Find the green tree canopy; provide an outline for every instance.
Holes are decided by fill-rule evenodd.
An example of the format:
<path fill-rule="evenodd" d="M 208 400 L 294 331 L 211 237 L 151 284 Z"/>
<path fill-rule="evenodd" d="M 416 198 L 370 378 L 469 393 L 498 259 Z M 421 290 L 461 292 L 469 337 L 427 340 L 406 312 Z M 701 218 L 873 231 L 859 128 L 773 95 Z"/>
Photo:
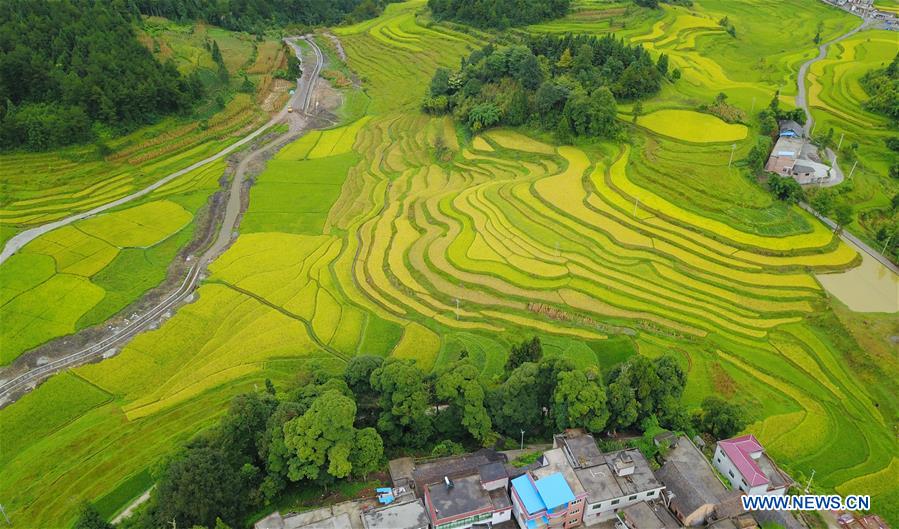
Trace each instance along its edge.
<path fill-rule="evenodd" d="M 371 373 L 371 387 L 380 394 L 380 402 L 381 414 L 378 420 L 378 429 L 390 445 L 418 447 L 424 446 L 430 438 L 433 430 L 432 420 L 428 413 L 430 397 L 423 372 L 411 360 L 389 359 Z"/>
<path fill-rule="evenodd" d="M 559 431 L 569 428 L 584 428 L 592 432 L 601 432 L 609 419 L 609 411 L 607 406 L 606 391 L 598 372 L 595 368 L 588 371 L 581 370 L 561 372 L 558 376 L 558 380 L 553 397 L 556 427 Z"/>

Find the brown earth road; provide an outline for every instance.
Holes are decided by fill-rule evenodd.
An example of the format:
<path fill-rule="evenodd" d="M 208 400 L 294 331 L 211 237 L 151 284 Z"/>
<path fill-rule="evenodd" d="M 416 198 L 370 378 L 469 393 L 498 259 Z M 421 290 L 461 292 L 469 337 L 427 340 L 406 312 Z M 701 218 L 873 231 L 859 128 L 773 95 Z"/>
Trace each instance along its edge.
<path fill-rule="evenodd" d="M 11 374 L 9 367 L 0 370 L 0 407 L 4 407 L 32 389 L 41 381 L 57 372 L 92 360 L 126 343 L 138 334 L 151 327 L 172 309 L 192 295 L 200 280 L 207 265 L 225 250 L 233 241 L 241 214 L 242 193 L 244 180 L 248 167 L 263 158 L 265 154 L 294 140 L 304 132 L 309 122 L 309 108 L 312 101 L 312 93 L 321 70 L 324 59 L 321 51 L 311 37 L 291 37 L 284 39 L 302 61 L 303 51 L 297 41 L 304 40 L 312 51 L 313 63 L 311 68 L 304 67 L 302 77 L 297 80 L 297 90 L 282 110 L 265 125 L 216 155 L 173 174 L 139 192 L 86 213 L 73 216 L 35 229 L 44 229 L 38 235 L 146 194 L 188 171 L 226 155 L 243 145 L 248 143 L 276 124 L 287 122 L 289 131 L 248 152 L 239 163 L 231 181 L 225 213 L 216 239 L 204 253 L 196 259 L 178 288 L 155 306 L 127 322 L 124 326 L 112 330 L 108 335 L 85 348 L 45 364 L 32 367 L 23 372 Z M 11 239 L 4 250 L 4 254 L 10 246 Z M 293 107 L 294 112 L 288 112 L 288 107 Z"/>

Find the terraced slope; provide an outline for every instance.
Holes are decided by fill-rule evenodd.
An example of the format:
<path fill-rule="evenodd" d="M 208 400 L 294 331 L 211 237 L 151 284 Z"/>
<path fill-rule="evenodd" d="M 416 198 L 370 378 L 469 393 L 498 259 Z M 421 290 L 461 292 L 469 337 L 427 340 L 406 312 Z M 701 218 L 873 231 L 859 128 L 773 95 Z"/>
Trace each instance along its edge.
<path fill-rule="evenodd" d="M 213 420 L 230 396 L 271 379 L 280 385 L 301 365 L 329 369 L 360 353 L 415 358 L 425 369 L 445 364 L 466 350 L 488 377 L 501 372 L 510 341 L 539 334 L 548 353 L 606 369 L 632 354 L 676 354 L 690 374 L 685 400 L 692 406 L 714 392 L 746 406 L 754 422 L 749 428 L 796 478 L 815 469 L 822 488 L 849 492 L 871 484 L 879 512 L 896 517 L 899 486 L 882 479 L 894 468 L 897 445 L 891 425 L 895 403 L 876 387 L 862 385 L 843 353 L 857 347 L 839 327 L 812 272 L 851 267 L 858 257 L 821 225 L 801 212 L 774 204 L 737 171 L 726 171 L 732 139 L 700 144 L 634 127 L 633 146 L 589 143 L 563 147 L 511 130 L 495 130 L 470 139 L 448 119 L 420 115 L 417 103 L 436 65 L 453 66 L 475 43 L 471 37 L 419 22 L 421 1 L 389 5 L 382 18 L 338 30 L 351 68 L 362 77 L 372 102 L 367 118 L 326 132 L 310 134 L 279 153 L 253 187 L 241 237 L 214 265 L 196 300 L 156 330 L 137 339 L 115 358 L 76 370 L 65 391 L 78 406 L 57 410 L 37 440 L 22 441 L 54 397 L 46 385 L 0 413 L 14 447 L 0 461 L 0 493 L 13 517 L 47 525 L 71 520 L 70 495 L 97 497 L 112 511 L 143 491 L 152 461 Z M 677 39 L 680 31 L 665 24 L 654 39 Z"/>

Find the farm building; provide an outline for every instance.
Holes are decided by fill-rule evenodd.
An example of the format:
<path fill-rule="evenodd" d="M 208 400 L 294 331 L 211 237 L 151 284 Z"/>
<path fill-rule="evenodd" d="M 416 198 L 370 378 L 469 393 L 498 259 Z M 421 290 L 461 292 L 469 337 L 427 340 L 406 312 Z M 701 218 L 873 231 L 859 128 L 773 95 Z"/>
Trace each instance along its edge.
<path fill-rule="evenodd" d="M 364 529 L 428 529 L 430 525 L 429 519 L 421 500 L 414 500 L 362 512 L 362 521 Z"/>
<path fill-rule="evenodd" d="M 433 529 L 466 529 L 474 525 L 490 525 L 496 527 L 510 521 L 512 508 L 508 492 L 508 475 L 505 468 L 506 456 L 490 450 L 482 450 L 473 454 L 443 458 L 419 464 L 411 473 L 416 489 L 421 496 Z"/>
<path fill-rule="evenodd" d="M 575 493 L 569 482 L 561 472 L 553 472 L 541 477 L 525 473 L 511 481 L 511 495 L 514 514 L 520 528 L 537 529 L 551 526 L 568 528 L 580 525 L 583 520 L 583 509 L 585 496 L 583 492 Z"/>
<path fill-rule="evenodd" d="M 705 457 L 696 446 L 685 437 L 680 437 L 667 456 L 665 462 L 655 474 L 666 488 L 663 497 L 666 505 L 684 526 L 697 526 L 732 517 L 735 505 L 740 506 L 739 497 L 741 493 L 734 491 L 728 491 L 716 475 L 714 470 Z"/>
<path fill-rule="evenodd" d="M 782 137 L 800 137 L 800 138 L 804 136 L 804 129 L 801 125 L 796 122 L 792 120 L 784 120 L 779 123 L 779 136 Z"/>
<path fill-rule="evenodd" d="M 640 502 L 622 509 L 618 514 L 618 520 L 616 523 L 616 529 L 679 529 L 680 525 L 674 517 L 658 502 L 650 503 Z"/>
<path fill-rule="evenodd" d="M 592 435 L 574 430 L 554 437 L 554 445 L 561 449 L 579 484 L 586 492 L 587 504 L 584 513 L 584 521 L 587 526 L 614 519 L 620 510 L 632 505 L 660 498 L 664 486 L 657 480 L 644 456 L 636 449 L 628 449 L 605 453 L 600 451 Z"/>
<path fill-rule="evenodd" d="M 765 166 L 765 170 L 779 175 L 792 177 L 801 184 L 809 184 L 827 182 L 831 177 L 831 170 L 829 166 L 813 159 L 815 147 L 804 140 L 802 132 L 802 127 L 793 121 L 782 121 L 780 127 L 780 134 Z"/>
<path fill-rule="evenodd" d="M 773 495 L 783 495 L 792 483 L 791 479 L 777 467 L 773 460 L 768 457 L 763 448 L 756 438 L 750 434 L 717 442 L 712 464 L 730 481 L 733 488 L 754 495 L 768 494 Z"/>

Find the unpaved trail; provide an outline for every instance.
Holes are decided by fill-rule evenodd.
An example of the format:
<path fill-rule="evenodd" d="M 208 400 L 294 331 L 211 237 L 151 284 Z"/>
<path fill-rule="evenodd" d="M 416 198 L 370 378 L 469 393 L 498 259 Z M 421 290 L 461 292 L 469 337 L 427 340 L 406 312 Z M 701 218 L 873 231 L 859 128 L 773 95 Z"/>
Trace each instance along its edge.
<path fill-rule="evenodd" d="M 42 235 L 59 228 L 106 211 L 147 195 L 175 179 L 187 173 L 224 157 L 259 137 L 273 126 L 283 121 L 289 116 L 288 107 L 301 108 L 307 111 L 314 81 L 321 69 L 323 58 L 320 50 L 311 38 L 303 37 L 290 37 L 285 40 L 294 50 L 298 57 L 301 57 L 301 51 L 295 40 L 302 39 L 309 43 L 315 53 L 317 61 L 313 69 L 313 75 L 307 76 L 307 71 L 298 81 L 298 87 L 294 95 L 282 109 L 265 124 L 248 135 L 211 156 L 166 176 L 146 187 L 133 193 L 97 207 L 56 221 L 26 230 L 9 239 L 0 253 L 0 265 L 6 260 L 31 241 Z M 297 119 L 290 119 L 292 130 Z"/>
<path fill-rule="evenodd" d="M 41 381 L 58 371 L 90 361 L 125 344 L 138 334 L 148 329 L 193 293 L 197 286 L 207 265 L 225 250 L 233 240 L 240 217 L 245 176 L 249 167 L 264 158 L 265 154 L 294 140 L 303 133 L 309 121 L 308 109 L 312 100 L 312 93 L 322 67 L 323 57 L 321 51 L 311 38 L 293 37 L 285 40 L 302 59 L 302 50 L 295 40 L 303 39 L 311 46 L 315 60 L 313 68 L 304 68 L 303 75 L 298 81 L 298 89 L 282 110 L 265 126 L 244 139 L 249 142 L 277 123 L 287 122 L 290 130 L 246 154 L 239 163 L 231 181 L 226 208 L 218 235 L 205 252 L 194 260 L 179 287 L 157 304 L 98 341 L 78 351 L 41 365 L 30 367 L 23 372 L 11 373 L 11 366 L 0 371 L 0 408 L 4 407 L 32 389 Z M 232 150 L 227 149 L 218 154 L 223 156 Z M 292 105 L 296 111 L 287 112 Z M 145 194 L 153 190 L 147 187 Z M 160 187 L 154 183 L 153 189 Z"/>

